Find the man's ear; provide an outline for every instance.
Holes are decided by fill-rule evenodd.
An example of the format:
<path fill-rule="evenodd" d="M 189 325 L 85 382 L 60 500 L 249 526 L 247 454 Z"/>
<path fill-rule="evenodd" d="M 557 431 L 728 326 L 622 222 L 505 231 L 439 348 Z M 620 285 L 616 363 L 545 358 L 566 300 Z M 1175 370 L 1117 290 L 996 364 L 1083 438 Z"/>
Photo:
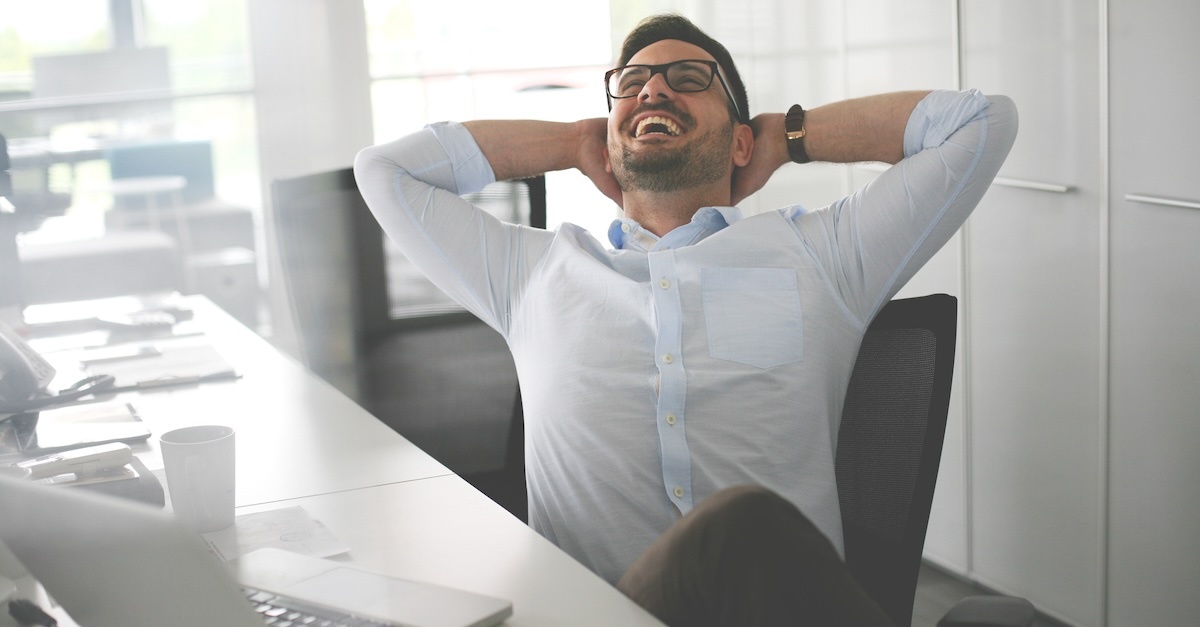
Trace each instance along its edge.
<path fill-rule="evenodd" d="M 734 128 L 732 159 L 734 166 L 739 168 L 746 166 L 749 162 L 753 151 L 755 139 L 752 127 L 746 124 L 737 123 Z"/>

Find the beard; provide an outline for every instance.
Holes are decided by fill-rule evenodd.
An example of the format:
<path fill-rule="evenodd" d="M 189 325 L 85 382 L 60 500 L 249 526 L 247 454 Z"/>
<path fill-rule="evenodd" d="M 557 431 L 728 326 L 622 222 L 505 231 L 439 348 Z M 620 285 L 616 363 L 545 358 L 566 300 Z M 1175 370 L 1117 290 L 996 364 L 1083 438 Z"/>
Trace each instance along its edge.
<path fill-rule="evenodd" d="M 732 125 L 721 125 L 694 138 L 689 145 L 671 150 L 647 150 L 637 154 L 629 146 L 610 146 L 614 176 L 624 191 L 672 192 L 716 181 L 726 175 L 729 167 L 733 132 Z"/>

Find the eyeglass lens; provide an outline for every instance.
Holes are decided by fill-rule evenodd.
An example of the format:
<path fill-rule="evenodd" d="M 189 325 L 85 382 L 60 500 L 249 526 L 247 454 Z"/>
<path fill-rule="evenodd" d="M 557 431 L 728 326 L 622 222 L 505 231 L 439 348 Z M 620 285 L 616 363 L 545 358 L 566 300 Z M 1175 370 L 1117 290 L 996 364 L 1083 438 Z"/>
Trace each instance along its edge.
<path fill-rule="evenodd" d="M 706 90 L 711 84 L 714 76 L 713 69 L 710 65 L 700 62 L 684 60 L 657 66 L 633 65 L 622 68 L 610 75 L 608 86 L 609 95 L 616 98 L 626 98 L 636 96 L 655 73 L 664 73 L 668 86 L 673 90 L 679 92 L 694 92 Z"/>

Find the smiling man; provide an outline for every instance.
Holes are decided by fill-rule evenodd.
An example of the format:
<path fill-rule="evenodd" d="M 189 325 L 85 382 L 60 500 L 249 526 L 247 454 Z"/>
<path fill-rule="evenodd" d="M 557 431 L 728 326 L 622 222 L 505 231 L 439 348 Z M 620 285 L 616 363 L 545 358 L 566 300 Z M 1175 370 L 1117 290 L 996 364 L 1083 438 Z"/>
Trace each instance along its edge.
<path fill-rule="evenodd" d="M 515 359 L 524 400 L 530 525 L 669 624 L 676 625 L 887 625 L 885 617 L 851 580 L 841 560 L 842 534 L 834 471 L 835 441 L 847 384 L 864 331 L 877 312 L 955 232 L 978 202 L 1007 155 L 1016 134 L 1016 111 L 1009 99 L 975 92 L 901 92 L 751 117 L 745 89 L 728 50 L 680 16 L 658 16 L 644 21 L 626 38 L 618 65 L 604 77 L 610 116 L 571 123 L 508 120 L 434 124 L 413 135 L 363 151 L 354 166 L 361 191 L 387 233 L 434 283 L 505 336 Z M 577 168 L 624 211 L 607 233 L 612 249 L 573 224 L 553 232 L 502 223 L 460 198 L 494 181 Z M 811 161 L 879 161 L 896 164 L 853 195 L 811 213 L 796 205 L 746 218 L 734 205 L 763 186 L 780 166 Z"/>

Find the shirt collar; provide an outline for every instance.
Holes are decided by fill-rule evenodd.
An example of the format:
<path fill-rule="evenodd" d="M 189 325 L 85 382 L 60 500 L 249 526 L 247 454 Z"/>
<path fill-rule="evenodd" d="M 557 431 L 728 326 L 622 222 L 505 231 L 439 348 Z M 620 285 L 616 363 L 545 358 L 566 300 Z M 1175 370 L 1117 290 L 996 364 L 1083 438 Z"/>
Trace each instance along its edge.
<path fill-rule="evenodd" d="M 676 228 L 661 238 L 648 231 L 635 221 L 628 218 L 621 218 L 613 221 L 609 229 L 609 240 L 617 250 L 636 250 L 647 252 L 667 248 L 676 248 L 693 244 L 726 227 L 741 220 L 743 216 L 738 207 L 703 207 L 696 212 L 689 223 Z"/>

